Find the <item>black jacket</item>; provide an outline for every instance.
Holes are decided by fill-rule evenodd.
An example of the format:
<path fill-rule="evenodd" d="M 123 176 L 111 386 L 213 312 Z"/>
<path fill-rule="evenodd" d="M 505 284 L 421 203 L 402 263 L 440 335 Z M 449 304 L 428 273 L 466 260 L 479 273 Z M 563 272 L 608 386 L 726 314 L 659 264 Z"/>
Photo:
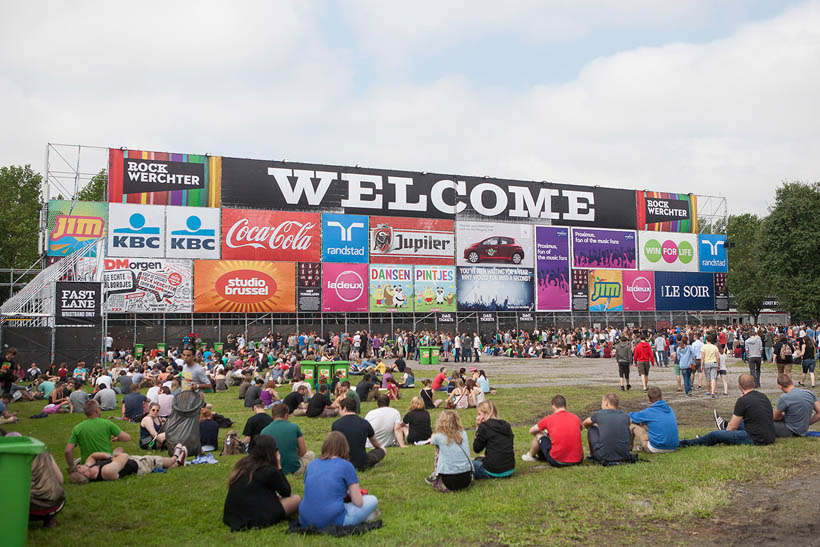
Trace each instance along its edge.
<path fill-rule="evenodd" d="M 473 450 L 477 453 L 486 449 L 486 455 L 484 459 L 484 466 L 487 471 L 498 474 L 515 469 L 514 436 L 510 424 L 504 420 L 496 419 L 489 419 L 479 425 L 473 444 Z"/>

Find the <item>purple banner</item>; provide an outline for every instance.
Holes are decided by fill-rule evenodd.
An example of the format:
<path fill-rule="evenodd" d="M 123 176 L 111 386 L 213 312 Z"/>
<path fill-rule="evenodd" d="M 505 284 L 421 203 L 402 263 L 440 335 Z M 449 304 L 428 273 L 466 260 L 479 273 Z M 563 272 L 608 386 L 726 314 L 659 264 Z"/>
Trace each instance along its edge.
<path fill-rule="evenodd" d="M 636 251 L 636 233 L 632 231 L 598 229 L 572 228 L 573 250 L 573 268 L 600 269 L 622 269 L 633 270 L 637 268 Z"/>
<path fill-rule="evenodd" d="M 569 251 L 569 228 L 563 227 L 537 226 L 535 252 L 536 259 L 537 311 L 570 311 L 570 274 Z"/>

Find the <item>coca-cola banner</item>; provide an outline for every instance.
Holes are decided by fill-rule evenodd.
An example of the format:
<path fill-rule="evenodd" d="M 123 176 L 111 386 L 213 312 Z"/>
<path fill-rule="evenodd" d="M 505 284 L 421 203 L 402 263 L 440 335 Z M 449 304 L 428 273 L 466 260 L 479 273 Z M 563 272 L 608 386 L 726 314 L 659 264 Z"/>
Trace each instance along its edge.
<path fill-rule="evenodd" d="M 322 263 L 322 309 L 326 312 L 368 312 L 368 264 Z"/>
<path fill-rule="evenodd" d="M 451 220 L 387 217 L 372 216 L 370 220 L 370 263 L 428 264 L 452 265 L 454 261 L 455 244 L 454 229 L 454 222 Z"/>
<path fill-rule="evenodd" d="M 624 311 L 655 311 L 655 297 L 654 272 L 650 271 L 631 271 L 625 270 L 623 273 L 623 287 L 624 293 L 623 297 Z"/>
<path fill-rule="evenodd" d="M 222 209 L 222 259 L 244 259 L 251 260 L 319 262 L 321 258 L 321 219 L 319 214 L 237 209 Z"/>
<path fill-rule="evenodd" d="M 295 264 L 291 262 L 272 262 L 233 260 L 224 261 L 196 260 L 194 264 L 194 286 L 195 290 L 194 313 L 248 313 L 271 312 L 287 313 L 295 311 Z"/>
<path fill-rule="evenodd" d="M 543 182 L 510 180 L 431 173 L 222 157 L 222 206 L 357 214 L 451 219 L 486 220 L 635 229 L 637 223 L 635 191 Z"/>

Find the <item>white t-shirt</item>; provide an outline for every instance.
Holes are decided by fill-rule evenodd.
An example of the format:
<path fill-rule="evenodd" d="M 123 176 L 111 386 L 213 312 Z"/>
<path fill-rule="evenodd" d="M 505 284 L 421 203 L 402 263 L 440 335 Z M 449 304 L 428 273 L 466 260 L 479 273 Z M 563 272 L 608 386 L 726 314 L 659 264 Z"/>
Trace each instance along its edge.
<path fill-rule="evenodd" d="M 388 407 L 381 407 L 368 412 L 365 418 L 372 426 L 374 430 L 376 438 L 382 447 L 386 448 L 395 444 L 394 424 L 401 423 L 402 419 L 399 411 L 394 408 Z M 365 446 L 371 450 L 373 446 L 368 439 Z"/>
<path fill-rule="evenodd" d="M 95 383 L 96 386 L 100 386 L 100 385 L 104 384 L 109 387 L 113 386 L 112 385 L 112 379 L 110 376 L 106 375 L 102 375 L 97 378 L 97 379 Z"/>
<path fill-rule="evenodd" d="M 159 387 L 157 386 L 151 386 L 153 387 L 149 388 L 146 394 L 146 398 L 151 402 L 158 402 Z"/>

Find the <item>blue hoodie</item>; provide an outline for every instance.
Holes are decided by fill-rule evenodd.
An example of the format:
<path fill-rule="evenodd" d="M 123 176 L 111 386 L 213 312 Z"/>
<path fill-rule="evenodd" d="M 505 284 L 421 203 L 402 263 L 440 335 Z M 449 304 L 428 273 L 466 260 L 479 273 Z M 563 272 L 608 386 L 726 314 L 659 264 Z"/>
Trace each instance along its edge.
<path fill-rule="evenodd" d="M 632 422 L 638 424 L 647 424 L 650 445 L 657 449 L 668 450 L 677 449 L 679 445 L 678 428 L 675 414 L 665 400 L 660 400 L 643 410 L 638 412 L 631 412 L 629 416 Z"/>

